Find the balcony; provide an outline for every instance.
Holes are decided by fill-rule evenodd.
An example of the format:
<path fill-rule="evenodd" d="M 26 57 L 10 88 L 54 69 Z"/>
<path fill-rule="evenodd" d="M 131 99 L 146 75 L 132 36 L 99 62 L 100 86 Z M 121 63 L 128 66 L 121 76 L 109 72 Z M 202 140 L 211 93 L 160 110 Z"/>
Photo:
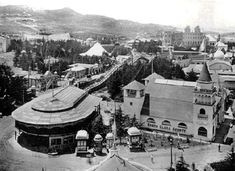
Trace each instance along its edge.
<path fill-rule="evenodd" d="M 208 115 L 202 114 L 198 114 L 198 119 L 203 120 L 208 120 Z"/>
<path fill-rule="evenodd" d="M 194 90 L 195 93 L 207 93 L 205 94 L 209 93 L 210 94 L 216 92 L 216 88 L 214 86 L 211 90 L 205 89 L 201 89 L 196 87 Z"/>

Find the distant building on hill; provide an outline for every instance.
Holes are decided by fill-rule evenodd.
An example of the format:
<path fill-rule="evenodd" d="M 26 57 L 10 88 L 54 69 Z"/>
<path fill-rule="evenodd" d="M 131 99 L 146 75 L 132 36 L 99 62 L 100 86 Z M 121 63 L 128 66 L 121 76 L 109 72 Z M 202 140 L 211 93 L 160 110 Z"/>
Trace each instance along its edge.
<path fill-rule="evenodd" d="M 189 26 L 187 26 L 184 31 L 183 36 L 183 46 L 187 48 L 194 47 L 196 47 L 200 46 L 205 36 L 201 31 L 199 26 L 197 26 L 194 28 L 194 32 L 192 32 Z"/>
<path fill-rule="evenodd" d="M 169 45 L 173 46 L 177 46 L 179 47 L 181 46 L 186 48 L 197 47 L 201 44 L 205 36 L 204 37 L 204 33 L 202 33 L 199 26 L 197 26 L 194 28 L 194 32 L 193 33 L 188 25 L 183 32 L 174 32 L 168 31 L 163 33 L 162 40 L 164 46 L 169 46 Z"/>
<path fill-rule="evenodd" d="M 3 53 L 7 52 L 7 50 L 10 44 L 10 39 L 9 39 L 5 37 L 0 36 L 0 53 L 2 53 L 3 51 Z"/>

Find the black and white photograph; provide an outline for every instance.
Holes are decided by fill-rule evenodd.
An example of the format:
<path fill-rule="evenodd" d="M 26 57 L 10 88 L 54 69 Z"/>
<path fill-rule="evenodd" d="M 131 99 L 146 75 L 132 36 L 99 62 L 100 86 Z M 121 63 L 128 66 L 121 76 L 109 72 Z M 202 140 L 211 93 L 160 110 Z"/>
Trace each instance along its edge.
<path fill-rule="evenodd" d="M 235 0 L 69 0 L 0 0 L 0 171 L 235 171 L 235 165 L 235 12 Z"/>

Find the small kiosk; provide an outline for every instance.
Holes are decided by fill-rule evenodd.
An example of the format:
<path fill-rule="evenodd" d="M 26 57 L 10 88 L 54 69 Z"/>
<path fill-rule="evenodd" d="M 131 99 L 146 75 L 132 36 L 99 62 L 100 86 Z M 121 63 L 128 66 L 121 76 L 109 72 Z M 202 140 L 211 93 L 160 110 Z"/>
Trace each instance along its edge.
<path fill-rule="evenodd" d="M 130 127 L 132 128 L 129 128 L 127 132 L 128 134 L 128 146 L 131 152 L 132 151 L 136 151 L 141 150 L 143 149 L 142 134 L 140 130 L 135 127 Z"/>
<path fill-rule="evenodd" d="M 114 137 L 113 133 L 108 133 L 105 138 L 106 138 L 106 148 L 109 149 L 113 146 L 114 141 Z"/>
<path fill-rule="evenodd" d="M 89 138 L 89 136 L 87 132 L 88 131 L 83 130 L 79 130 L 76 135 L 76 138 L 77 146 L 75 150 L 76 155 L 80 154 L 84 154 L 88 153 L 88 147 L 87 143 Z"/>
<path fill-rule="evenodd" d="M 96 134 L 94 138 L 94 152 L 98 154 L 101 154 L 102 152 L 102 145 L 103 147 L 102 143 L 103 139 L 101 135 L 100 134 Z"/>

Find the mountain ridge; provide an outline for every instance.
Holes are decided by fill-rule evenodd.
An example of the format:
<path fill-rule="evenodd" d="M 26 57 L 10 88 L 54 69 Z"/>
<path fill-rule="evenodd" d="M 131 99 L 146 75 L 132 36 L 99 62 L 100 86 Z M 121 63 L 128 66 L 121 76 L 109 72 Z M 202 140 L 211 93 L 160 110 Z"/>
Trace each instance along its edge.
<path fill-rule="evenodd" d="M 108 34 L 120 35 L 129 37 L 135 36 L 140 33 L 155 34 L 160 31 L 172 30 L 176 30 L 176 28 L 171 26 L 167 26 L 158 24 L 144 24 L 128 20 L 118 20 L 113 18 L 100 15 L 87 14 L 85 15 L 79 13 L 67 7 L 65 8 L 53 10 L 33 10 L 32 8 L 25 6 L 21 6 L 9 5 L 7 6 L 0 6 L 0 32 L 31 33 L 35 33 L 41 29 L 45 29 L 51 32 L 59 33 L 64 32 L 70 32 L 70 33 L 82 31 L 87 32 L 107 33 Z"/>

